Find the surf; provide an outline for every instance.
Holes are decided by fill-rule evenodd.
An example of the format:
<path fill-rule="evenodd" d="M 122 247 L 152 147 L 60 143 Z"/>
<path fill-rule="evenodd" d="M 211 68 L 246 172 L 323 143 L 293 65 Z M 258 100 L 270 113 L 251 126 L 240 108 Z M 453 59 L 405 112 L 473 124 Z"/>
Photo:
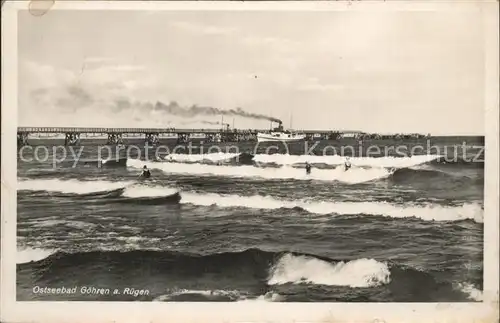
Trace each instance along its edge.
<path fill-rule="evenodd" d="M 16 255 L 16 264 L 25 264 L 33 262 L 37 262 L 42 260 L 56 253 L 59 250 L 53 249 L 47 249 L 35 248 L 24 246 L 26 247 L 18 247 Z"/>
<path fill-rule="evenodd" d="M 289 283 L 296 284 L 308 284 L 338 286 L 346 286 L 354 288 L 366 287 L 375 287 L 389 283 L 390 279 L 390 271 L 387 264 L 373 259 L 359 259 L 348 261 L 342 261 L 333 263 L 310 256 L 298 255 L 287 253 L 280 257 L 278 261 L 273 265 L 270 271 L 270 276 L 267 282 L 271 285 L 281 285 Z"/>
<path fill-rule="evenodd" d="M 280 154 L 258 154 L 217 152 L 219 153 L 195 154 L 170 154 L 162 158 L 167 161 L 183 163 L 212 163 L 233 161 L 246 161 L 241 164 L 247 164 L 249 158 L 254 164 L 261 165 L 277 165 L 284 166 L 301 165 L 307 162 L 314 165 L 325 165 L 334 166 L 344 164 L 346 156 L 337 155 L 320 155 L 308 154 L 302 155 Z M 354 166 L 363 167 L 401 168 L 414 166 L 425 163 L 442 160 L 444 156 L 438 155 L 416 155 L 409 157 L 397 157 L 393 156 L 377 157 L 350 157 L 351 164 Z"/>
<path fill-rule="evenodd" d="M 256 163 L 263 164 L 289 165 L 302 164 L 307 162 L 311 164 L 336 165 L 343 165 L 346 159 L 346 156 L 334 155 L 301 155 L 279 154 L 256 154 L 253 159 Z M 409 157 L 395 157 L 391 156 L 377 157 L 349 157 L 349 160 L 353 167 L 370 167 L 393 168 L 404 168 L 430 162 L 441 157 L 440 155 L 416 155 Z"/>
<path fill-rule="evenodd" d="M 229 153 L 217 152 L 219 153 L 195 154 L 178 154 L 176 153 L 170 154 L 164 157 L 164 160 L 169 161 L 198 163 L 203 161 L 210 162 L 228 161 L 241 155 L 238 153 Z"/>
<path fill-rule="evenodd" d="M 157 169 L 168 174 L 179 174 L 209 176 L 219 176 L 243 178 L 246 177 L 264 179 L 288 179 L 305 180 L 328 181 L 337 181 L 349 184 L 355 184 L 367 182 L 391 176 L 392 170 L 381 168 L 352 168 L 346 172 L 342 166 L 332 169 L 313 169 L 311 174 L 306 174 L 304 169 L 285 166 L 277 168 L 248 166 L 244 165 L 240 166 L 195 164 L 174 163 L 164 162 L 151 162 L 136 160 L 127 160 L 127 166 L 136 169 L 140 169 L 145 165 L 151 169 Z"/>
<path fill-rule="evenodd" d="M 473 220 L 478 223 L 483 223 L 483 208 L 477 203 L 466 203 L 456 206 L 452 206 L 436 204 L 397 204 L 386 202 L 338 202 L 330 200 L 316 200 L 312 199 L 288 200 L 270 196 L 253 195 L 249 196 L 243 196 L 235 194 L 201 193 L 182 191 L 173 187 L 154 185 L 145 185 L 132 182 L 86 181 L 49 179 L 47 180 L 30 180 L 21 182 L 20 189 L 25 190 L 55 192 L 61 192 L 72 195 L 80 195 L 84 197 L 92 197 L 99 196 L 103 197 L 103 202 L 126 201 L 133 203 L 142 202 L 155 204 L 165 202 L 188 204 L 199 206 L 210 206 L 214 205 L 223 208 L 244 208 L 273 210 L 278 209 L 301 209 L 311 214 L 324 215 L 371 215 L 398 218 L 418 218 L 425 221 L 454 221 Z M 121 200 L 115 200 L 111 198 L 121 198 Z"/>
<path fill-rule="evenodd" d="M 166 187 L 150 186 L 132 181 L 121 181 L 115 182 L 98 180 L 90 181 L 84 181 L 71 179 L 67 180 L 53 179 L 21 180 L 18 184 L 18 190 L 21 191 L 48 193 L 52 196 L 64 198 L 69 197 L 81 199 L 90 198 L 94 198 L 93 203 L 98 203 L 99 199 L 103 203 L 136 203 L 149 204 L 178 203 L 181 199 L 181 195 L 178 189 Z"/>
<path fill-rule="evenodd" d="M 35 262 L 17 264 L 17 271 L 30 279 L 31 285 L 43 286 L 57 280 L 61 286 L 72 286 L 75 280 L 64 273 L 74 271 L 100 273 L 112 263 L 112 270 L 105 276 L 113 281 L 113 286 L 105 283 L 104 288 L 123 288 L 138 283 L 151 289 L 151 293 L 140 300 L 159 301 L 177 300 L 182 301 L 207 301 L 211 300 L 234 301 L 293 301 L 296 293 L 285 292 L 291 288 L 295 291 L 308 293 L 310 299 L 318 301 L 345 301 L 346 295 L 352 301 L 366 301 L 366 297 L 381 293 L 390 295 L 390 301 L 426 301 L 441 297 L 444 293 L 454 300 L 463 300 L 467 298 L 481 298 L 481 286 L 459 288 L 447 283 L 436 281 L 429 271 L 416 269 L 404 264 L 397 264 L 388 260 L 375 259 L 368 257 L 354 257 L 350 259 L 336 259 L 332 257 L 286 250 L 267 251 L 261 249 L 254 248 L 237 251 L 225 251 L 203 254 L 167 250 L 163 251 L 142 250 L 124 251 L 83 251 L 67 252 L 59 251 Z M 96 279 L 95 275 L 82 275 L 79 280 L 80 286 L 89 285 Z M 145 280 L 137 275 L 137 271 L 150 275 L 164 278 L 159 280 Z M 85 300 L 85 295 L 80 295 L 78 299 Z M 330 291 L 325 299 L 324 290 Z M 131 300 L 124 296 L 118 300 Z M 31 287 L 25 291 L 31 293 Z M 361 291 L 360 295 L 354 291 Z"/>
<path fill-rule="evenodd" d="M 111 158 L 107 159 L 102 159 L 82 160 L 78 160 L 79 165 L 95 167 L 100 168 L 111 168 L 126 167 L 127 158 Z"/>
<path fill-rule="evenodd" d="M 104 261 L 123 265 L 124 270 L 136 268 L 131 265 L 130 260 L 147 266 L 153 263 L 159 264 L 168 261 L 175 260 L 174 266 L 162 266 L 162 273 L 166 275 L 183 276 L 186 271 L 190 273 L 198 272 L 202 275 L 211 271 L 231 275 L 231 273 L 245 276 L 249 274 L 259 281 L 269 286 L 291 283 L 296 284 L 304 284 L 357 287 L 374 287 L 390 283 L 390 269 L 388 264 L 371 259 L 338 260 L 309 254 L 285 251 L 270 252 L 258 249 L 247 249 L 242 251 L 236 251 L 202 255 L 170 251 L 135 250 L 131 251 L 91 251 L 70 253 L 62 251 L 53 252 L 35 261 L 18 263 L 23 269 L 33 265 L 40 269 L 47 265 L 55 269 L 60 266 L 89 267 Z M 192 291 L 186 288 L 177 291 L 186 293 Z M 203 293 L 202 289 L 194 292 Z M 241 268 L 247 268 L 243 272 Z"/>
<path fill-rule="evenodd" d="M 18 185 L 17 190 L 22 191 L 42 191 L 72 194 L 85 194 L 101 192 L 107 192 L 118 189 L 121 189 L 128 185 L 131 185 L 135 182 L 129 181 L 118 181 L 118 182 L 98 180 L 86 181 L 71 179 L 64 180 L 58 179 L 24 179 L 18 181 Z"/>
<path fill-rule="evenodd" d="M 308 200 L 289 200 L 279 199 L 269 196 L 254 196 L 222 195 L 215 193 L 199 194 L 183 192 L 183 197 L 181 203 L 202 206 L 210 206 L 214 205 L 225 208 L 233 208 L 276 209 L 302 209 L 311 214 L 326 215 L 330 214 L 345 215 L 371 215 L 395 218 L 418 218 L 425 221 L 461 221 L 471 219 L 478 223 L 483 223 L 483 210 L 479 204 L 472 203 L 468 203 L 458 206 L 445 206 L 436 204 L 412 205 L 399 205 L 386 202 L 343 202 Z"/>

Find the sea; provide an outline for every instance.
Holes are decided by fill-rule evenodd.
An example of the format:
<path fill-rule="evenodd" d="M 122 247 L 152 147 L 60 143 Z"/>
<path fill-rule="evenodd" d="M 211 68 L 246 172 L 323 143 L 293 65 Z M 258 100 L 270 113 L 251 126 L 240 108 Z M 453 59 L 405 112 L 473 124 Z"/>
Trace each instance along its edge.
<path fill-rule="evenodd" d="M 68 301 L 311 302 L 466 302 L 482 300 L 483 274 L 484 137 L 449 137 L 397 140 L 350 140 L 286 143 L 196 143 L 181 145 L 165 140 L 157 147 L 147 147 L 139 140 L 124 147 L 108 146 L 100 140 L 84 140 L 76 147 L 63 147 L 63 141 L 54 139 L 30 140 L 30 146 L 19 147 L 17 202 L 17 301 Z M 144 165 L 150 169 L 152 177 L 143 181 L 139 176 Z M 312 165 L 311 174 L 305 172 L 305 162 Z M 352 167 L 346 171 L 344 165 L 347 158 Z"/>

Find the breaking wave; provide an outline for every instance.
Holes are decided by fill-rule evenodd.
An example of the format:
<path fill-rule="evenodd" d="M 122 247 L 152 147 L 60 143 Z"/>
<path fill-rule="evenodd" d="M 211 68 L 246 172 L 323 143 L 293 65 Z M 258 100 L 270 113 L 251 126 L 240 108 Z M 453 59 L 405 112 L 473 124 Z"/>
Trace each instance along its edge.
<path fill-rule="evenodd" d="M 268 196 L 249 196 L 210 194 L 195 194 L 186 192 L 182 194 L 182 203 L 205 206 L 216 205 L 220 207 L 241 207 L 261 209 L 299 208 L 314 214 L 322 214 L 355 215 L 359 214 L 384 216 L 396 218 L 409 218 L 414 217 L 429 221 L 458 221 L 471 219 L 479 223 L 483 223 L 483 212 L 482 207 L 478 204 L 469 203 L 458 206 L 444 206 L 431 204 L 427 205 L 398 205 L 385 202 L 352 202 L 308 201 L 290 201 L 278 199 Z"/>
<path fill-rule="evenodd" d="M 280 285 L 288 283 L 336 286 L 361 287 L 376 287 L 390 282 L 390 270 L 388 264 L 371 259 L 362 259 L 346 261 L 342 261 L 313 255 L 290 252 L 270 252 L 257 249 L 250 249 L 239 252 L 227 252 L 205 255 L 198 255 L 166 251 L 137 250 L 124 252 L 114 251 L 100 251 L 69 253 L 59 252 L 43 257 L 36 262 L 35 266 L 40 269 L 47 266 L 54 268 L 76 268 L 92 266 L 110 262 L 120 266 L 124 270 L 136 270 L 135 266 L 139 264 L 147 267 L 155 264 L 165 277 L 179 276 L 197 274 L 201 280 L 204 275 L 248 275 L 266 285 Z M 172 296 L 189 293 L 214 295 L 216 290 L 193 290 L 186 288 L 168 293 Z M 176 260 L 169 267 L 160 265 Z M 26 266 L 31 264 L 22 263 Z"/>
<path fill-rule="evenodd" d="M 467 295 L 469 299 L 476 301 L 483 301 L 483 292 L 475 287 L 475 286 L 469 283 L 461 283 L 459 284 L 458 285 L 458 289 Z"/>
<path fill-rule="evenodd" d="M 22 180 L 18 181 L 18 190 L 35 191 L 46 191 L 73 194 L 84 194 L 109 191 L 119 189 L 131 184 L 134 182 L 114 182 L 97 180 L 99 181 L 83 181 L 72 179 L 67 180 L 53 179 L 36 179 L 34 180 Z"/>
<path fill-rule="evenodd" d="M 387 264 L 371 259 L 361 259 L 344 262 L 342 261 L 334 263 L 308 256 L 298 255 L 284 254 L 276 263 L 272 268 L 270 278 L 267 282 L 271 285 L 276 285 L 290 283 L 296 284 L 305 283 L 321 285 L 340 286 L 347 286 L 355 288 L 364 287 L 374 287 L 389 283 L 390 279 L 390 272 Z"/>
<path fill-rule="evenodd" d="M 37 262 L 48 257 L 53 254 L 57 252 L 57 250 L 51 249 L 39 249 L 28 247 L 22 247 L 17 250 L 16 261 L 17 264 L 23 264 L 33 262 Z"/>
<path fill-rule="evenodd" d="M 346 156 L 336 155 L 301 155 L 279 154 L 257 154 L 253 155 L 246 153 L 229 153 L 217 152 L 219 153 L 197 154 L 169 154 L 163 158 L 168 161 L 191 163 L 199 163 L 206 162 L 210 163 L 233 160 L 240 161 L 251 159 L 255 164 L 264 165 L 273 165 L 288 166 L 304 164 L 307 162 L 314 165 L 342 165 L 345 161 Z M 396 157 L 392 156 L 376 157 L 350 157 L 350 161 L 353 166 L 364 167 L 401 168 L 409 167 L 442 159 L 441 155 L 417 155 L 410 157 Z"/>
<path fill-rule="evenodd" d="M 176 289 L 174 288 L 165 294 L 155 297 L 153 301 L 215 301 L 232 301 L 245 300 L 246 298 L 245 293 L 235 290 L 202 290 L 180 289 Z"/>
<path fill-rule="evenodd" d="M 303 164 L 307 162 L 314 164 L 336 165 L 340 165 L 344 164 L 346 157 L 338 155 L 328 155 L 324 156 L 310 155 L 268 154 L 258 154 L 254 156 L 254 161 L 261 164 L 291 165 L 298 164 Z M 380 157 L 350 157 L 349 160 L 353 166 L 362 167 L 400 168 L 404 168 L 426 163 L 439 158 L 439 155 L 416 155 L 411 157 L 394 157 L 390 156 Z"/>
<path fill-rule="evenodd" d="M 121 195 L 125 197 L 135 198 L 146 197 L 156 197 L 174 194 L 179 190 L 171 188 L 158 186 L 148 186 L 135 183 L 131 181 L 112 182 L 108 181 L 83 181 L 71 179 L 70 180 L 48 179 L 42 180 L 24 180 L 19 182 L 19 190 L 55 192 L 79 195 L 77 194 L 85 195 L 95 193 L 110 193 L 119 190 Z"/>
<path fill-rule="evenodd" d="M 301 209 L 309 213 L 324 215 L 330 214 L 345 215 L 376 215 L 397 218 L 409 218 L 413 217 L 428 221 L 458 221 L 471 219 L 479 223 L 483 223 L 483 210 L 480 204 L 472 203 L 466 203 L 459 206 L 448 206 L 433 204 L 407 204 L 403 205 L 384 202 L 341 202 L 318 200 L 285 200 L 270 196 L 264 196 L 256 195 L 252 196 L 228 195 L 213 193 L 180 192 L 177 188 L 136 184 L 132 185 L 128 182 L 87 181 L 50 179 L 44 180 L 21 181 L 20 190 L 60 192 L 72 195 L 79 194 L 83 197 L 99 197 L 109 201 L 116 198 L 129 199 L 133 202 L 141 201 L 154 203 L 169 202 L 177 202 L 201 206 L 210 206 L 214 205 L 225 208 L 283 209 Z"/>
<path fill-rule="evenodd" d="M 124 197 L 135 198 L 154 197 L 158 197 L 167 196 L 178 193 L 177 189 L 165 187 L 157 186 L 142 186 L 138 185 L 134 186 L 126 187 L 122 195 Z"/>
<path fill-rule="evenodd" d="M 127 158 L 109 158 L 111 159 L 95 160 L 79 160 L 78 163 L 83 165 L 86 166 L 107 167 L 109 168 L 114 167 L 124 167 L 126 166 Z"/>
<path fill-rule="evenodd" d="M 448 298 L 458 299 L 471 296 L 467 290 L 456 290 L 453 285 L 436 281 L 431 273 L 388 261 L 364 258 L 356 259 L 335 259 L 323 256 L 289 251 L 266 251 L 259 249 L 247 249 L 242 251 L 213 253 L 209 254 L 193 254 L 184 252 L 140 250 L 128 251 L 96 251 L 71 253 L 57 252 L 37 262 L 18 264 L 17 269 L 20 274 L 29 274 L 34 285 L 45 286 L 56 280 L 61 286 L 74 286 L 74 278 L 66 273 L 77 270 L 88 273 L 98 273 L 105 269 L 107 279 L 99 287 L 112 289 L 134 286 L 154 286 L 149 294 L 135 297 L 122 295 L 120 300 L 178 301 L 294 301 L 294 293 L 280 292 L 289 289 L 305 292 L 320 300 L 340 301 L 347 298 L 351 301 L 366 301 L 365 297 L 371 295 L 387 301 L 395 300 L 404 301 L 427 301 L 446 294 Z M 78 282 L 80 286 L 92 286 L 95 281 L 95 276 L 91 274 L 80 276 Z M 89 300 L 94 296 L 79 295 L 76 299 Z M 353 288 L 359 296 L 351 296 Z M 117 296 L 113 296 L 112 300 L 118 300 Z M 424 285 L 426 290 L 418 289 Z M 329 296 L 325 297 L 325 289 Z M 66 301 L 68 296 L 62 295 Z M 32 293 L 30 288 L 27 292 Z"/>
<path fill-rule="evenodd" d="M 43 180 L 26 180 L 20 181 L 19 191 L 28 191 L 48 193 L 52 196 L 61 197 L 76 197 L 80 199 L 87 198 L 96 198 L 92 203 L 96 203 L 99 199 L 105 202 L 133 203 L 140 202 L 146 204 L 178 203 L 181 198 L 180 192 L 176 189 L 167 187 L 142 185 L 137 183 L 124 181 L 120 182 L 97 181 L 62 180 L 56 179 L 47 179 Z"/>
<path fill-rule="evenodd" d="M 165 160 L 173 161 L 178 162 L 189 162 L 193 163 L 206 161 L 211 162 L 226 161 L 240 156 L 240 153 L 226 153 L 218 152 L 220 153 L 198 154 L 170 154 L 164 157 Z"/>
<path fill-rule="evenodd" d="M 324 170 L 326 169 L 313 169 L 312 173 L 308 175 L 303 169 L 285 166 L 278 168 L 263 168 L 252 166 L 222 166 L 199 164 L 191 164 L 160 162 L 144 162 L 137 160 L 127 160 L 127 166 L 139 169 L 146 165 L 150 168 L 154 169 L 158 169 L 166 173 L 212 176 L 245 177 L 250 177 L 266 179 L 289 179 L 306 180 L 329 181 L 337 181 L 350 184 L 362 183 L 387 177 L 391 175 L 392 171 L 384 168 L 352 168 L 347 172 L 340 166 L 334 169 Z"/>

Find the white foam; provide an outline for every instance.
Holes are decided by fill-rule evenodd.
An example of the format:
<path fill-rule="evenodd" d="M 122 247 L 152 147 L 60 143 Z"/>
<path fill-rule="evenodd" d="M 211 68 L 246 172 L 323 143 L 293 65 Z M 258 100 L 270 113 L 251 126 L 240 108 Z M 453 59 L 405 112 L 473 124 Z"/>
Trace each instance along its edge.
<path fill-rule="evenodd" d="M 155 298 L 153 301 L 164 301 L 169 300 L 174 297 L 182 295 L 202 295 L 206 297 L 228 297 L 234 299 L 239 299 L 241 296 L 239 291 L 235 290 L 196 290 L 182 289 L 178 289 L 172 291 L 167 294 L 161 295 Z"/>
<path fill-rule="evenodd" d="M 442 156 L 439 155 L 415 155 L 410 157 L 395 157 L 391 156 L 377 157 L 350 157 L 349 160 L 353 166 L 366 167 L 404 168 L 414 166 L 434 160 Z M 258 163 L 272 163 L 280 165 L 286 165 L 301 164 L 307 162 L 315 164 L 339 165 L 344 164 L 346 157 L 338 155 L 300 155 L 278 154 L 258 154 L 254 156 L 253 160 Z"/>
<path fill-rule="evenodd" d="M 181 203 L 186 203 L 204 206 L 216 205 L 222 207 L 241 207 L 261 209 L 267 209 L 290 208 L 299 207 L 311 213 L 318 214 L 328 214 L 353 215 L 357 214 L 376 215 L 398 218 L 416 217 L 424 220 L 433 221 L 455 221 L 468 219 L 472 219 L 479 223 L 482 223 L 483 211 L 480 205 L 476 204 L 464 204 L 461 206 L 444 206 L 432 204 L 426 205 L 397 205 L 385 202 L 341 202 L 319 201 L 295 201 L 278 199 L 270 196 L 254 196 L 222 195 L 214 193 L 200 194 L 183 192 Z"/>
<path fill-rule="evenodd" d="M 366 182 L 377 179 L 387 177 L 392 173 L 388 170 L 383 168 L 372 168 L 368 169 L 358 168 L 352 168 L 348 171 L 344 171 L 343 167 L 338 167 L 334 169 L 313 169 L 311 174 L 307 175 L 304 169 L 295 168 L 287 166 L 276 168 L 263 168 L 252 166 L 225 166 L 194 164 L 171 163 L 165 162 L 144 162 L 136 160 L 127 160 L 127 166 L 137 168 L 141 168 L 146 164 L 149 168 L 158 169 L 167 173 L 185 174 L 210 176 L 210 175 L 234 177 L 250 177 L 268 179 L 288 179 L 307 180 L 332 181 L 338 181 L 351 184 Z"/>
<path fill-rule="evenodd" d="M 240 155 L 239 153 L 229 153 L 217 152 L 219 153 L 197 154 L 171 154 L 164 157 L 165 160 L 169 160 L 179 162 L 194 162 L 209 161 L 214 162 L 232 159 Z"/>
<path fill-rule="evenodd" d="M 147 242 L 157 242 L 162 240 L 159 238 L 144 237 L 136 236 L 131 236 L 125 237 L 120 236 L 116 237 L 116 240 L 122 241 L 130 243 Z"/>
<path fill-rule="evenodd" d="M 178 192 L 178 190 L 170 188 L 158 186 L 151 186 L 133 185 L 135 186 L 130 186 L 125 189 L 123 195 L 125 197 L 133 198 L 150 197 L 159 197 L 166 196 L 174 194 Z"/>
<path fill-rule="evenodd" d="M 36 219 L 29 221 L 23 223 L 28 224 L 29 224 L 39 228 L 55 226 L 60 225 L 64 225 L 72 227 L 78 229 L 87 229 L 92 228 L 96 226 L 96 224 L 88 222 L 81 221 L 67 220 L 45 219 Z"/>
<path fill-rule="evenodd" d="M 69 180 L 49 179 L 37 180 L 23 180 L 18 182 L 18 190 L 41 191 L 58 192 L 62 193 L 81 194 L 100 192 L 122 188 L 132 183 L 130 182 L 123 182 L 97 181 L 83 181 L 71 179 Z"/>
<path fill-rule="evenodd" d="M 22 264 L 32 262 L 36 262 L 46 258 L 58 251 L 55 249 L 37 249 L 29 247 L 24 247 L 22 248 L 17 250 L 17 256 L 16 263 L 18 264 Z"/>
<path fill-rule="evenodd" d="M 343 164 L 345 160 L 345 156 L 335 155 L 309 155 L 271 154 L 255 154 L 253 160 L 257 163 L 267 164 L 288 165 L 303 164 L 307 162 L 314 164 L 339 165 Z M 438 155 L 415 155 L 410 157 L 396 157 L 392 156 L 374 157 L 350 157 L 350 161 L 353 166 L 394 168 L 409 167 L 432 161 L 442 156 Z M 205 160 L 215 162 L 223 160 L 228 160 L 239 156 L 241 153 L 232 153 L 216 152 L 218 153 L 198 154 L 171 154 L 164 157 L 165 160 L 181 162 L 199 162 Z"/>
<path fill-rule="evenodd" d="M 483 292 L 476 288 L 471 284 L 467 283 L 461 283 L 458 285 L 460 290 L 468 295 L 469 299 L 471 299 L 477 301 L 483 301 Z"/>
<path fill-rule="evenodd" d="M 283 296 L 275 292 L 270 291 L 262 295 L 261 295 L 256 298 L 246 298 L 238 300 L 238 302 L 282 302 L 286 299 Z"/>
<path fill-rule="evenodd" d="M 330 263 L 313 257 L 301 256 L 297 256 L 290 254 L 286 254 L 280 258 L 276 264 L 271 268 L 268 283 L 271 285 L 277 285 L 289 283 L 297 284 L 306 283 L 321 285 L 359 287 L 373 287 L 389 283 L 390 279 L 390 272 L 387 264 L 371 259 L 360 259 L 347 262 Z"/>

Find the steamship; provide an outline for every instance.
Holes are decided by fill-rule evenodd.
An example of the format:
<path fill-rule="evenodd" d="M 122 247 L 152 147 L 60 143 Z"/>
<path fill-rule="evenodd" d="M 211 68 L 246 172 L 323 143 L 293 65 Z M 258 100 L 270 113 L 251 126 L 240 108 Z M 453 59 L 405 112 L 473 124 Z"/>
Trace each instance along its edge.
<path fill-rule="evenodd" d="M 257 142 L 290 142 L 305 141 L 305 135 L 292 132 L 288 130 L 283 129 L 282 123 L 279 123 L 278 127 L 273 129 L 268 133 L 257 133 Z"/>

